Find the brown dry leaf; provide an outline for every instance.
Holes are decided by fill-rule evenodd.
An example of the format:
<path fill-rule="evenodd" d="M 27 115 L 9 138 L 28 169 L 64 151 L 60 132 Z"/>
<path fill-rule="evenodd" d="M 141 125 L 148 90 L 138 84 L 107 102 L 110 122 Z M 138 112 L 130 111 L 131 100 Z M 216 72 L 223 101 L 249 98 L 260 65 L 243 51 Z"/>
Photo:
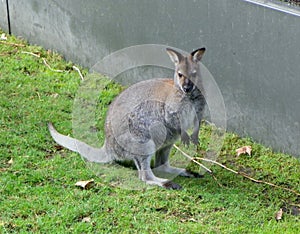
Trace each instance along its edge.
<path fill-rule="evenodd" d="M 275 218 L 277 222 L 278 221 L 282 219 L 283 213 L 283 209 L 282 208 L 275 214 Z"/>
<path fill-rule="evenodd" d="M 239 156 L 242 154 L 246 154 L 247 153 L 250 157 L 251 155 L 252 147 L 250 146 L 244 146 L 240 148 L 239 147 L 236 151 L 238 157 Z"/>
<path fill-rule="evenodd" d="M 90 179 L 92 180 L 83 181 L 79 181 L 74 185 L 80 187 L 84 189 L 89 189 L 94 186 L 94 179 Z"/>

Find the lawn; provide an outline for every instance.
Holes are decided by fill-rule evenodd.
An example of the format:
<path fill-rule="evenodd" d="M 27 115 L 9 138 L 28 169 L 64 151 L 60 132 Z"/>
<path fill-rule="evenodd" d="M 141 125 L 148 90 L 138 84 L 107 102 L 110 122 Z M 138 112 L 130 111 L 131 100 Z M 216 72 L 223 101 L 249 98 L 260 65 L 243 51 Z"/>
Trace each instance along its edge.
<path fill-rule="evenodd" d="M 158 187 L 136 190 L 125 189 L 112 179 L 110 173 L 117 169 L 113 167 L 105 170 L 98 177 L 86 164 L 79 155 L 62 148 L 54 143 L 47 130 L 47 122 L 52 121 L 60 132 L 72 135 L 72 116 L 73 104 L 81 79 L 72 62 L 68 62 L 55 52 L 45 50 L 41 47 L 29 45 L 23 40 L 8 36 L 7 40 L 0 41 L 0 125 L 0 227 L 1 233 L 217 233 L 300 233 L 300 178 L 300 161 L 295 157 L 273 151 L 246 138 L 242 138 L 232 133 L 227 133 L 218 161 L 227 167 L 247 174 L 256 179 L 276 184 L 281 188 L 255 182 L 215 165 L 210 168 L 214 171 L 215 179 L 208 173 L 201 179 L 174 178 L 184 187 L 181 191 L 165 190 Z M 99 138 L 103 143 L 103 125 L 108 104 L 122 90 L 119 85 L 107 83 L 105 91 L 99 94 L 99 113 L 97 126 L 91 130 L 98 132 Z M 204 125 L 202 129 L 201 144 L 197 152 L 200 158 L 206 149 L 206 142 L 212 127 Z M 94 179 L 94 186 L 86 190 L 74 185 L 77 181 Z M 236 156 L 236 149 L 246 145 L 252 146 L 252 154 Z M 281 208 L 284 214 L 280 220 L 275 220 L 275 215 Z M 198 165 L 191 163 L 190 167 L 194 170 L 198 170 Z M 76 64 L 84 76 L 87 71 Z M 191 151 L 181 146 L 187 153 Z M 289 191 L 282 188 L 294 190 Z"/>

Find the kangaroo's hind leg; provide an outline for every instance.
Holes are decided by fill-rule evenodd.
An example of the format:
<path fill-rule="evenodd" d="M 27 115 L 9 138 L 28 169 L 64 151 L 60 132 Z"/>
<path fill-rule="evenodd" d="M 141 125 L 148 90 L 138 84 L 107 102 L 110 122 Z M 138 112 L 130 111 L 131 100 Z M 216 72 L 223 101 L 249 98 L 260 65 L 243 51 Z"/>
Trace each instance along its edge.
<path fill-rule="evenodd" d="M 169 189 L 181 189 L 181 186 L 173 182 L 166 179 L 156 177 L 153 173 L 150 167 L 151 156 L 138 156 L 140 157 L 135 157 L 134 160 L 136 166 L 138 170 L 139 175 L 139 179 L 140 179 L 148 184 L 152 185 L 156 185 Z"/>
<path fill-rule="evenodd" d="M 187 177 L 202 177 L 197 173 L 191 172 L 186 170 L 186 169 L 174 167 L 170 166 L 169 160 L 169 156 L 171 149 L 173 146 L 174 145 L 169 145 L 157 151 L 155 157 L 155 171 L 166 173 L 168 173 L 182 176 Z"/>

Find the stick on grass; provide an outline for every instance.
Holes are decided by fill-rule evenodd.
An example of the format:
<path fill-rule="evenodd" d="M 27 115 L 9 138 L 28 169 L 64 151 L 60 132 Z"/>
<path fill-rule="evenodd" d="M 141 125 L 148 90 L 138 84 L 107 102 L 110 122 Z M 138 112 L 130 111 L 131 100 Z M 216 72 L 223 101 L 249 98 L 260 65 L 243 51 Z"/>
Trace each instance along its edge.
<path fill-rule="evenodd" d="M 1 44 L 9 45 L 10 46 L 21 47 L 25 47 L 25 45 L 24 44 L 12 43 L 13 42 L 0 41 Z"/>
<path fill-rule="evenodd" d="M 53 69 L 48 63 L 46 59 L 45 58 L 41 58 L 41 57 L 39 54 L 37 54 L 30 52 L 25 51 L 21 51 L 21 53 L 26 54 L 32 55 L 33 56 L 39 58 L 43 59 L 42 60 L 45 66 L 49 69 L 54 72 L 59 72 L 61 73 L 65 71 L 63 70 Z"/>
<path fill-rule="evenodd" d="M 73 69 L 77 71 L 82 81 L 84 81 L 84 78 L 79 68 L 74 65 L 73 68 Z"/>
<path fill-rule="evenodd" d="M 276 184 L 253 178 L 245 173 L 236 171 L 230 168 L 229 168 L 222 164 L 216 161 L 205 158 L 199 157 L 192 157 L 190 156 L 178 147 L 179 146 L 174 145 L 175 148 L 181 152 L 184 156 L 188 158 L 192 161 L 199 165 L 205 169 L 206 167 L 202 164 L 197 161 L 200 160 L 212 163 L 221 167 L 235 174 L 239 175 L 252 181 L 252 182 L 264 184 L 290 192 L 295 194 L 300 197 L 300 193 L 298 191 L 284 187 L 277 185 Z M 212 172 L 211 170 L 207 168 L 206 170 L 212 174 Z"/>

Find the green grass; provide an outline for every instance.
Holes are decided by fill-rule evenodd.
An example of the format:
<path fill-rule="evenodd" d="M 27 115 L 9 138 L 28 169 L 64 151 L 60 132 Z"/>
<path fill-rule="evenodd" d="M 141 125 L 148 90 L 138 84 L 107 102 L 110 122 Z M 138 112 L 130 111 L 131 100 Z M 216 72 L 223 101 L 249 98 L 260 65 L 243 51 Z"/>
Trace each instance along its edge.
<path fill-rule="evenodd" d="M 47 122 L 52 121 L 61 133 L 72 134 L 72 114 L 73 102 L 81 81 L 77 72 L 72 69 L 73 63 L 64 61 L 59 55 L 36 46 L 31 46 L 20 40 L 10 36 L 5 43 L 0 42 L 0 82 L 1 87 L 0 110 L 0 225 L 1 233 L 180 233 L 300 233 L 300 217 L 285 212 L 282 220 L 278 222 L 273 217 L 281 207 L 300 206 L 300 197 L 287 191 L 262 184 L 255 183 L 216 166 L 211 167 L 217 177 L 218 183 L 207 173 L 203 179 L 174 178 L 185 188 L 179 191 L 171 191 L 156 187 L 144 190 L 134 190 L 122 189 L 109 179 L 109 171 L 98 177 L 89 169 L 79 155 L 58 147 L 51 138 L 47 129 Z M 241 138 L 229 132 L 225 138 L 223 147 L 218 161 L 236 170 L 246 172 L 255 178 L 271 182 L 300 192 L 300 161 L 294 157 L 274 152 L 270 149 L 255 143 L 250 139 Z M 109 103 L 120 90 L 120 86 L 109 84 L 106 90 L 100 94 L 98 123 L 99 139 L 103 141 L 103 127 L 105 112 Z M 206 151 L 211 128 L 205 125 L 202 130 L 200 152 Z M 73 184 L 80 180 L 86 180 L 95 178 L 95 186 L 89 190 L 80 189 Z M 235 155 L 235 149 L 244 145 L 251 145 L 253 149 L 252 156 L 241 155 L 238 159 Z M 52 72 L 43 62 L 42 58 L 46 58 L 49 65 L 54 69 L 59 69 L 65 72 Z M 90 222 L 82 222 L 85 217 L 90 217 Z M 24 52 L 39 54 L 40 58 Z M 194 164 L 190 167 L 197 171 L 198 167 Z M 12 43 L 25 45 L 17 46 Z"/>

